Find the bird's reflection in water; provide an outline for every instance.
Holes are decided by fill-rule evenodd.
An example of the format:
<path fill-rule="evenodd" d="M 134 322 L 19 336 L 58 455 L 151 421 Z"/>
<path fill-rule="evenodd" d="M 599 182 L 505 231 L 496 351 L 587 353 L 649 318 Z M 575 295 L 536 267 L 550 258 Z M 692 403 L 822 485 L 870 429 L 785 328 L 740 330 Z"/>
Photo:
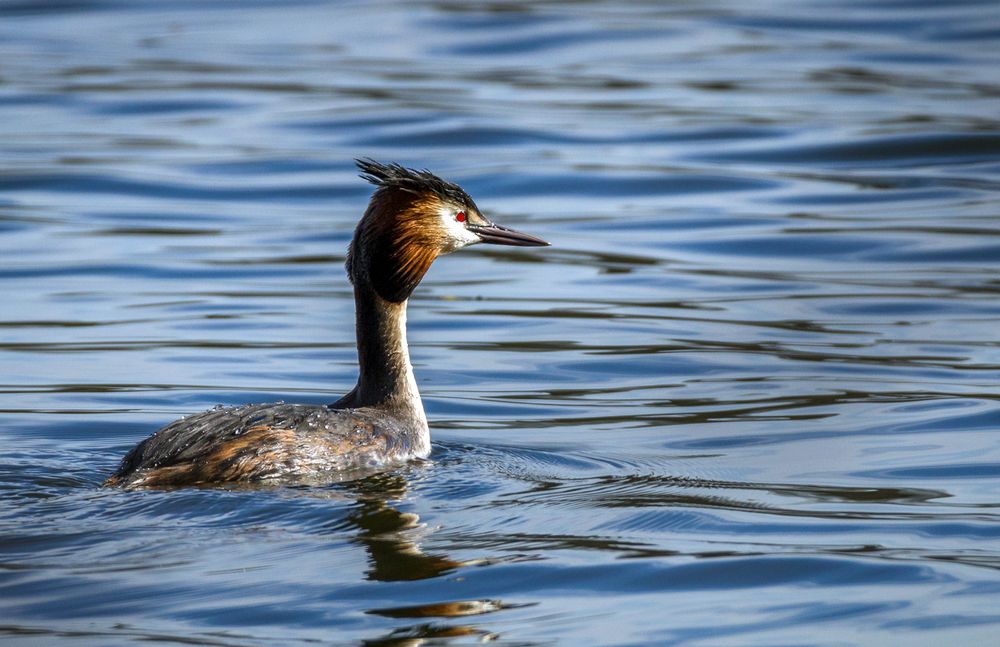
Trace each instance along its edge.
<path fill-rule="evenodd" d="M 417 514 L 399 511 L 391 502 L 402 499 L 407 490 L 407 479 L 397 474 L 382 474 L 343 484 L 343 488 L 355 498 L 358 506 L 347 518 L 359 531 L 354 541 L 366 549 L 370 566 L 366 573 L 366 579 L 386 582 L 409 581 L 436 577 L 463 566 L 486 563 L 480 560 L 456 561 L 446 556 L 424 553 L 418 542 L 420 533 L 426 531 Z M 496 639 L 497 634 L 476 626 L 424 622 L 419 624 L 399 627 L 382 636 L 365 641 L 363 645 L 414 646 L 464 637 L 483 642 Z M 498 600 L 462 600 L 458 601 L 435 601 L 428 604 L 370 609 L 366 613 L 389 618 L 453 618 L 480 615 L 519 605 L 506 605 Z"/>
<path fill-rule="evenodd" d="M 368 554 L 370 567 L 366 574 L 367 579 L 379 581 L 402 581 L 432 578 L 468 563 L 456 561 L 442 555 L 425 554 L 416 541 L 423 528 L 418 515 L 400 511 L 389 502 L 401 500 L 406 492 L 407 480 L 398 474 L 383 474 L 344 484 L 345 488 L 356 498 L 357 507 L 347 518 L 359 531 L 355 542 L 362 545 Z"/>
<path fill-rule="evenodd" d="M 426 645 L 447 644 L 451 639 L 466 638 L 472 637 L 476 642 L 486 642 L 496 640 L 499 636 L 487 631 L 464 625 L 439 625 L 423 624 L 410 627 L 397 629 L 384 636 L 368 640 L 362 641 L 362 645 L 374 647 L 421 647 Z"/>

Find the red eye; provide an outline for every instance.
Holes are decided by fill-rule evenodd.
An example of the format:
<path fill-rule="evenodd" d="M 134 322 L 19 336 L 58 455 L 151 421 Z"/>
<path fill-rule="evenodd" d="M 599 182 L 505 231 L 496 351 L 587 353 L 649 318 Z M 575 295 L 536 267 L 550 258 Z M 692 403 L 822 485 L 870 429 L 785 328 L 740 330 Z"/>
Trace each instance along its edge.
<path fill-rule="evenodd" d="M 466 214 L 464 212 L 460 211 L 455 215 L 455 220 L 460 223 L 465 222 L 466 218 Z"/>

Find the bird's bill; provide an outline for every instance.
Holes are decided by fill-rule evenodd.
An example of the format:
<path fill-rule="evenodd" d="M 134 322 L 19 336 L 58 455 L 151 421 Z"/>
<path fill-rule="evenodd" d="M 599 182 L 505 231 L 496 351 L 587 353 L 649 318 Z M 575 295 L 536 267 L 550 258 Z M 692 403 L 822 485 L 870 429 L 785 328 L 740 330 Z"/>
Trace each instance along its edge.
<path fill-rule="evenodd" d="M 524 233 L 492 223 L 485 225 L 471 225 L 467 228 L 479 236 L 481 242 L 492 244 L 515 246 L 548 246 L 551 244 L 533 235 Z"/>

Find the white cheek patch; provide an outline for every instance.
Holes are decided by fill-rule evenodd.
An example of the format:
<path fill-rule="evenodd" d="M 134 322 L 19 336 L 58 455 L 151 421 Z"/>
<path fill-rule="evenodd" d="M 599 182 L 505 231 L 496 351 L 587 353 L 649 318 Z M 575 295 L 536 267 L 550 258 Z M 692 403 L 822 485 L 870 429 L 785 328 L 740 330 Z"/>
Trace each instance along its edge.
<path fill-rule="evenodd" d="M 450 252 L 455 251 L 469 245 L 480 242 L 479 236 L 467 229 L 464 222 L 458 222 L 456 219 L 457 209 L 445 208 L 439 212 L 443 226 L 443 230 L 445 235 L 445 252 Z"/>

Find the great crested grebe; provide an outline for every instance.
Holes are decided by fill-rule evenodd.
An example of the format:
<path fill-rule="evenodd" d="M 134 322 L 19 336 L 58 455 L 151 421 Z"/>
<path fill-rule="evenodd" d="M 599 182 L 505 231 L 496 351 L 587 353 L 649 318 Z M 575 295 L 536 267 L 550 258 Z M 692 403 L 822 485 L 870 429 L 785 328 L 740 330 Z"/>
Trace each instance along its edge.
<path fill-rule="evenodd" d="M 362 177 L 377 187 L 357 227 L 347 253 L 346 270 L 355 290 L 356 328 L 360 374 L 356 386 L 346 395 L 331 405 L 287 404 L 252 404 L 214 409 L 170 423 L 132 449 L 104 485 L 129 488 L 330 477 L 429 455 L 430 447 L 429 429 L 409 358 L 405 329 L 407 300 L 436 257 L 476 243 L 522 246 L 548 246 L 547 241 L 497 225 L 485 218 L 465 190 L 430 173 L 366 159 L 357 161 Z"/>

